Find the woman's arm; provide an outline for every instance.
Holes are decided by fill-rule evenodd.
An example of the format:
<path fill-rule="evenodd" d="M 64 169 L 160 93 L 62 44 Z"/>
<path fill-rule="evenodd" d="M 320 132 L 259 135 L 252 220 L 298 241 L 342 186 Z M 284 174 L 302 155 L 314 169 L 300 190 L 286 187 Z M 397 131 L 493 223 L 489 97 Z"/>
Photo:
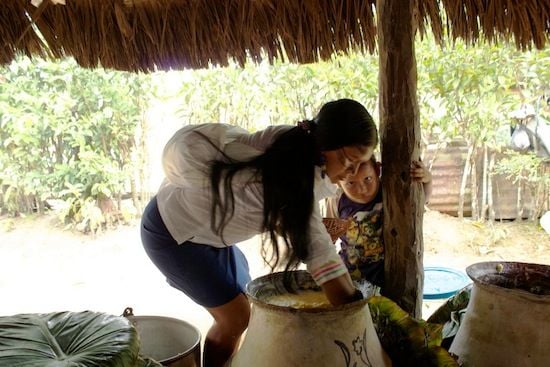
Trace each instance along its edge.
<path fill-rule="evenodd" d="M 321 287 L 331 304 L 335 305 L 339 305 L 349 303 L 363 298 L 361 292 L 355 288 L 350 277 L 349 273 L 348 273 L 328 281 L 320 286 Z"/>
<path fill-rule="evenodd" d="M 356 290 L 348 271 L 337 252 L 323 223 L 319 208 L 319 203 L 315 202 L 314 207 L 310 221 L 310 238 L 311 244 L 309 257 L 305 262 L 309 271 L 316 283 L 320 285 L 332 305 L 339 305 L 349 303 L 362 298 L 361 292 Z"/>

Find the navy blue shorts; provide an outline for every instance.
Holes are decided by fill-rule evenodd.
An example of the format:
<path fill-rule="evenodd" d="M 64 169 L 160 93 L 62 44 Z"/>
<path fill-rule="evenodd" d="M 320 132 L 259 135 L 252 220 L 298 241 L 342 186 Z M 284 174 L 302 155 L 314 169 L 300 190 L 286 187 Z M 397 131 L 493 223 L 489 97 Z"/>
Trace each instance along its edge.
<path fill-rule="evenodd" d="M 165 277 L 170 285 L 184 293 L 200 305 L 210 308 L 224 305 L 240 294 L 245 292 L 245 286 L 251 280 L 247 261 L 243 253 L 235 246 L 220 248 L 188 241 L 178 244 L 168 231 L 159 214 L 156 197 L 153 197 L 145 209 L 141 221 L 141 237 L 144 248 L 148 256 Z"/>

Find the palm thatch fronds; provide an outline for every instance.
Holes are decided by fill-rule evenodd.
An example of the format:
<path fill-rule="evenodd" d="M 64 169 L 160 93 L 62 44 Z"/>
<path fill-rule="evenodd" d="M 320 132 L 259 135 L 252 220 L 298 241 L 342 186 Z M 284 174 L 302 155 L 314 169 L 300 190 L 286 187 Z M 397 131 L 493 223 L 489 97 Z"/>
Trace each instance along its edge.
<path fill-rule="evenodd" d="M 373 53 L 377 37 L 375 0 L 174 0 L 66 0 L 66 5 L 57 5 L 49 0 L 44 0 L 39 7 L 32 6 L 30 0 L 3 0 L 0 5 L 0 64 L 7 64 L 18 54 L 48 56 L 54 58 L 72 56 L 83 67 L 102 67 L 133 71 L 151 71 L 159 69 L 204 68 L 210 65 L 226 65 L 232 59 L 243 65 L 246 59 L 254 60 L 283 58 L 291 62 L 308 63 L 327 59 L 336 52 L 360 51 Z M 550 0 L 416 0 L 416 19 L 420 33 L 431 31 L 440 42 L 446 33 L 454 39 L 460 38 L 474 42 L 482 37 L 495 42 L 501 38 L 514 40 L 518 48 L 527 49 L 532 47 L 543 48 L 550 32 Z"/>
<path fill-rule="evenodd" d="M 440 0 L 445 12 L 450 36 L 454 39 L 461 38 L 467 41 L 474 41 L 482 37 L 494 42 L 500 37 L 509 40 L 513 38 L 517 47 L 524 50 L 530 48 L 532 44 L 537 48 L 542 49 L 550 32 L 550 0 L 525 0 L 521 1 L 509 0 L 464 0 L 460 1 L 450 0 Z"/>
<path fill-rule="evenodd" d="M 46 45 L 40 39 L 32 28 L 23 2 L 12 1 L 5 4 L 0 4 L 0 65 L 6 64 L 12 61 L 17 53 L 22 53 L 28 56 L 36 55 L 45 56 Z"/>

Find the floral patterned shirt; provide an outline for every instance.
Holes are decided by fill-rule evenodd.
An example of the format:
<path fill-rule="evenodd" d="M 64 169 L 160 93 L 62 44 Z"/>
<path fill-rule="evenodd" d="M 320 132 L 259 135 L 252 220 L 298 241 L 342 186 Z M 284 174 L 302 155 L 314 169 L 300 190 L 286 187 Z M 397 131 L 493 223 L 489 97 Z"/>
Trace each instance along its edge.
<path fill-rule="evenodd" d="M 365 279 L 379 286 L 383 286 L 384 266 L 383 217 L 382 191 L 380 187 L 376 197 L 370 202 L 364 205 L 350 200 L 343 192 L 338 201 L 338 216 L 342 219 L 351 219 L 352 222 L 346 233 L 340 237 L 341 243 L 340 255 L 354 280 L 360 280 Z"/>

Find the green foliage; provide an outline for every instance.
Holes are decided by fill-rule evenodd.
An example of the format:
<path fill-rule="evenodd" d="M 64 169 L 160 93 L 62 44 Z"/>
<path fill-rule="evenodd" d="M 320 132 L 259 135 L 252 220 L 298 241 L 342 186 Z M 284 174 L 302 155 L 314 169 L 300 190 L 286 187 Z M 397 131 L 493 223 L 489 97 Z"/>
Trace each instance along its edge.
<path fill-rule="evenodd" d="M 311 118 L 322 104 L 331 99 L 348 97 L 362 101 L 377 121 L 378 85 L 378 56 L 353 54 L 335 55 L 330 61 L 304 65 L 277 62 L 274 66 L 264 63 L 194 71 L 186 70 L 141 75 L 114 71 L 81 69 L 72 61 L 49 62 L 22 58 L 0 70 L 0 211 L 13 214 L 44 209 L 40 206 L 46 198 L 58 198 L 70 203 L 69 208 L 62 213 L 67 223 L 85 223 L 88 230 L 103 221 L 91 207 L 101 200 L 114 199 L 118 202 L 121 195 L 134 190 L 148 190 L 133 181 L 144 175 L 145 126 L 144 117 L 151 101 L 166 113 L 177 114 L 181 125 L 214 122 L 231 123 L 254 131 L 271 124 L 292 124 L 304 118 Z M 429 36 L 416 42 L 419 109 L 424 142 L 444 143 L 460 138 L 472 145 L 500 149 L 509 137 L 509 112 L 526 103 L 535 104 L 543 92 L 550 88 L 550 49 L 522 52 L 506 44 L 495 46 L 481 43 L 473 47 L 457 41 L 440 49 Z M 498 169 L 515 177 L 520 163 L 529 180 L 542 180 L 527 163 L 506 160 L 498 163 Z M 163 128 L 155 115 L 151 117 L 157 128 Z M 546 117 L 550 110 L 540 109 L 541 114 Z M 127 216 L 136 211 L 126 210 Z"/>
<path fill-rule="evenodd" d="M 450 366 L 458 366 L 456 360 L 444 349 L 440 346 L 442 341 L 442 325 L 430 323 L 412 318 L 394 302 L 384 296 L 374 296 L 368 299 L 369 308 L 378 336 L 383 347 L 390 357 L 393 365 L 402 366 L 432 366 L 437 367 Z"/>
<path fill-rule="evenodd" d="M 151 362 L 145 364 L 139 357 L 139 339 L 137 331 L 126 318 L 95 312 L 87 311 L 83 312 L 61 312 L 46 314 L 23 314 L 11 316 L 0 317 L 0 366 L 78 367 L 93 366 L 115 367 L 159 366 Z"/>
<path fill-rule="evenodd" d="M 503 174 L 507 176 L 507 178 L 515 183 L 524 181 L 528 183 L 537 184 L 542 181 L 549 185 L 550 185 L 550 178 L 546 175 L 541 175 L 541 169 L 544 165 L 545 160 L 532 154 L 518 154 L 514 152 L 508 152 L 505 158 L 498 162 L 497 166 L 495 168 L 495 173 L 499 174 Z"/>
<path fill-rule="evenodd" d="M 329 100 L 339 98 L 353 98 L 363 102 L 371 112 L 376 108 L 378 71 L 377 58 L 373 56 L 352 55 L 348 57 L 339 56 L 328 62 L 304 65 L 280 63 L 271 66 L 264 63 L 257 65 L 248 64 L 243 70 L 236 65 L 222 69 L 218 68 L 206 70 L 159 73 L 156 85 L 157 98 L 167 104 L 171 101 L 178 105 L 177 112 L 184 124 L 192 124 L 214 122 L 228 123 L 241 126 L 252 131 L 260 129 L 268 125 L 292 124 L 305 118 L 311 118 L 322 104 Z M 180 87 L 168 89 L 164 87 L 168 82 L 173 83 L 175 78 Z"/>
<path fill-rule="evenodd" d="M 142 99 L 148 89 L 141 84 L 146 84 L 147 78 L 141 75 L 101 70 L 89 70 L 78 67 L 75 62 L 67 60 L 55 63 L 38 60 L 34 62 L 27 59 L 20 59 L 5 68 L 0 86 L 0 184 L 2 188 L 2 207 L 10 213 L 29 212 L 47 198 L 58 198 L 69 200 L 71 208 L 70 213 L 65 219 L 69 221 L 76 220 L 76 214 L 91 201 L 104 197 L 113 197 L 125 191 L 137 163 L 131 158 L 135 147 L 134 134 L 145 107 Z"/>
<path fill-rule="evenodd" d="M 545 209 L 549 195 L 550 181 L 550 160 L 541 158 L 533 154 L 520 154 L 508 151 L 503 159 L 500 160 L 495 167 L 495 174 L 501 174 L 506 176 L 508 180 L 512 181 L 519 186 L 524 186 L 531 194 L 534 199 L 533 212 L 530 219 L 535 219 L 539 217 Z"/>
<path fill-rule="evenodd" d="M 515 74 L 518 62 L 513 62 L 516 53 L 508 46 L 485 45 L 481 47 L 468 47 L 459 41 L 443 49 L 435 48 L 430 43 L 420 43 L 418 49 L 419 94 L 421 98 L 421 108 L 428 112 L 422 114 L 422 125 L 428 135 L 430 141 L 449 141 L 459 136 L 472 144 L 493 143 L 499 126 L 507 123 L 507 114 L 515 103 L 510 89 L 516 85 Z"/>

